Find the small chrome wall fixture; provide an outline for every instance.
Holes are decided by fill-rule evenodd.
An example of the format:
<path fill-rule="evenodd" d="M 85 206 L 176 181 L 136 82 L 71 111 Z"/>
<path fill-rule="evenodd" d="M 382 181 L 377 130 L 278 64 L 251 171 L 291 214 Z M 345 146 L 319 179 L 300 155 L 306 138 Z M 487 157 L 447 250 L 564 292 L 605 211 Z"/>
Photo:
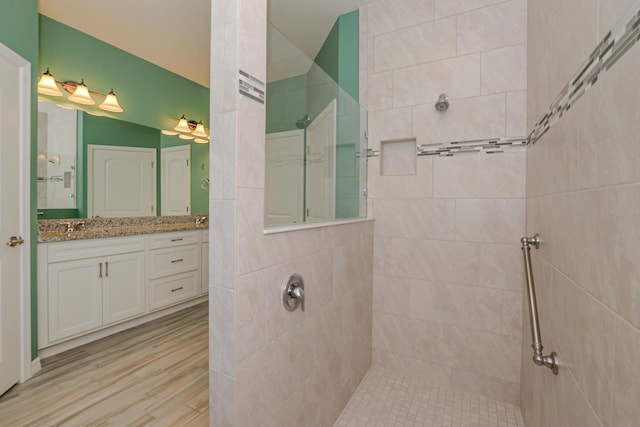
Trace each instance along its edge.
<path fill-rule="evenodd" d="M 292 273 L 286 281 L 283 291 L 283 304 L 286 310 L 292 312 L 296 310 L 300 306 L 301 310 L 305 312 L 304 282 L 301 275 L 297 273 Z"/>
<path fill-rule="evenodd" d="M 91 95 L 97 95 L 105 99 L 99 106 L 100 109 L 112 112 L 122 112 L 123 108 L 120 106 L 116 96 L 112 89 L 108 94 L 104 94 L 90 90 L 86 85 L 82 79 L 80 83 L 69 81 L 62 82 L 55 80 L 48 67 L 41 76 L 37 86 L 37 91 L 41 94 L 55 97 L 59 97 L 63 96 L 63 92 L 58 88 L 58 84 L 70 94 L 69 100 L 76 103 L 86 105 L 95 105 L 95 101 Z"/>
<path fill-rule="evenodd" d="M 449 99 L 448 97 L 445 93 L 441 93 L 439 97 L 435 104 L 435 108 L 437 111 L 442 112 L 446 111 L 449 107 Z"/>
<path fill-rule="evenodd" d="M 197 122 L 193 120 L 188 120 L 184 114 L 178 119 L 178 124 L 171 130 L 162 130 L 161 133 L 170 136 L 178 135 L 179 138 L 185 140 L 193 140 L 197 143 L 209 143 L 209 137 L 203 124 L 202 121 Z"/>

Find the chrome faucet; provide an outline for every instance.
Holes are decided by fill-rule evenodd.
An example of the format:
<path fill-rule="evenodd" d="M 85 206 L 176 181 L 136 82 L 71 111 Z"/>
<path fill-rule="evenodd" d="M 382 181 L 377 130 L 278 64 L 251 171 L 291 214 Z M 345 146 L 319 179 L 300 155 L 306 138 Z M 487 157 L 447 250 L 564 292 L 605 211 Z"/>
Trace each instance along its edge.
<path fill-rule="evenodd" d="M 289 276 L 283 291 L 283 305 L 287 311 L 295 311 L 300 306 L 301 310 L 305 311 L 304 281 L 299 273 L 294 273 Z"/>
<path fill-rule="evenodd" d="M 62 223 L 66 225 L 66 229 L 67 237 L 71 237 L 71 236 L 74 231 L 78 231 L 82 229 L 84 225 L 84 221 L 69 221 L 64 223 Z"/>

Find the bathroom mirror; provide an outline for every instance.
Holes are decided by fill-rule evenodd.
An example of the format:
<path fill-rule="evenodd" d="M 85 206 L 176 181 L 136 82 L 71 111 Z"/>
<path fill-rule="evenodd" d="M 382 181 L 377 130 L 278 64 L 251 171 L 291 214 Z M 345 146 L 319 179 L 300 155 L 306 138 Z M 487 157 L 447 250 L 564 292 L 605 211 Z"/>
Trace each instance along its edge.
<path fill-rule="evenodd" d="M 198 144 L 161 134 L 160 130 L 108 117 L 95 116 L 86 112 L 61 107 L 41 100 L 38 104 L 38 171 L 37 178 L 39 219 L 68 218 L 79 218 L 97 216 L 139 216 L 208 214 L 208 189 L 200 185 L 209 175 L 209 144 Z M 93 153 L 104 160 L 106 153 L 111 154 L 112 164 L 133 165 L 142 150 L 153 151 L 153 168 L 147 168 L 152 176 L 147 177 L 144 185 L 140 185 L 140 192 L 150 199 L 144 205 L 144 211 L 134 209 L 132 205 L 142 205 L 141 198 L 132 196 L 133 181 L 120 174 L 121 189 L 113 187 L 114 182 L 107 186 L 104 180 L 96 179 L 98 168 L 90 168 L 94 163 Z M 94 201 L 101 190 L 102 194 L 97 200 L 115 200 L 116 209 L 99 209 Z M 93 150 L 97 146 L 108 150 Z"/>
<path fill-rule="evenodd" d="M 53 104 L 38 102 L 38 139 L 37 162 L 37 209 L 76 209 L 76 187 L 77 121 L 78 115 L 77 111 L 61 108 Z"/>
<path fill-rule="evenodd" d="M 358 102 L 357 64 L 357 38 L 355 55 L 338 57 L 341 43 L 332 43 L 338 32 L 333 30 L 315 60 L 310 59 L 269 22 L 267 36 L 267 75 L 265 164 L 265 228 L 366 217 L 366 142 L 367 112 Z M 339 85 L 341 67 L 346 68 L 346 74 L 355 72 L 355 77 Z M 358 15 L 348 17 L 348 24 L 357 29 Z M 340 60 L 352 63 L 350 68 L 339 64 Z"/>

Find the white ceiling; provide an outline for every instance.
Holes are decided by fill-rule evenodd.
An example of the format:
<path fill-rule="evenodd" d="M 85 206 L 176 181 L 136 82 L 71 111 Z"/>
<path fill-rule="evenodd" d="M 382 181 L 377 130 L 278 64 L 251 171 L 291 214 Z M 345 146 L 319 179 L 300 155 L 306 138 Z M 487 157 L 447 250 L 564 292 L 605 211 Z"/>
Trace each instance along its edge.
<path fill-rule="evenodd" d="M 211 0 L 39 0 L 39 9 L 42 14 L 99 39 L 209 88 L 210 29 Z M 338 16 L 377 0 L 268 0 L 269 19 L 281 32 L 311 58 L 315 57 Z"/>

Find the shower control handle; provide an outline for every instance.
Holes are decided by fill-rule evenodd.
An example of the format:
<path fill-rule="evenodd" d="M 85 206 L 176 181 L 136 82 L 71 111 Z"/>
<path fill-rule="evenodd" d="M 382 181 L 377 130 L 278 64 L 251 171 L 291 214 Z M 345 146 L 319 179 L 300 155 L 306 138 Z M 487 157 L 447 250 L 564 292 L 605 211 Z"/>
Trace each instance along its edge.
<path fill-rule="evenodd" d="M 305 312 L 304 282 L 300 274 L 294 273 L 289 276 L 286 282 L 283 291 L 283 304 L 286 310 L 292 312 L 296 310 L 300 306 L 301 310 Z"/>

